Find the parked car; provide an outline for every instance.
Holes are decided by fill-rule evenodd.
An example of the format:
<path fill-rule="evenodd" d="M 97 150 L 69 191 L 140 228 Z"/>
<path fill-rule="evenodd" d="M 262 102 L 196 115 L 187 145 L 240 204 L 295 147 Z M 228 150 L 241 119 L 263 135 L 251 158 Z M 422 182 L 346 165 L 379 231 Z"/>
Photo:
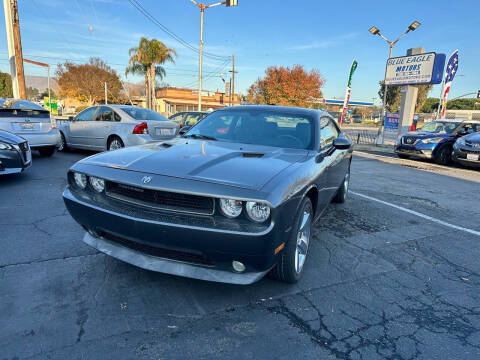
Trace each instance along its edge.
<path fill-rule="evenodd" d="M 173 115 L 169 117 L 169 120 L 174 122 L 178 124 L 180 129 L 179 133 L 182 134 L 189 130 L 191 127 L 200 121 L 209 114 L 209 112 L 203 111 L 189 111 L 185 112 L 180 112 Z"/>
<path fill-rule="evenodd" d="M 27 140 L 31 148 L 39 151 L 42 156 L 50 156 L 54 154 L 55 150 L 59 143 L 60 139 L 60 135 L 54 119 L 50 117 L 49 111 L 34 103 L 26 100 L 2 99 L 0 107 L 0 130 L 8 131 Z"/>
<path fill-rule="evenodd" d="M 178 125 L 155 111 L 139 107 L 126 105 L 100 105 L 90 107 L 82 111 L 78 115 L 67 120 L 58 120 L 61 139 L 59 150 L 63 151 L 68 148 L 74 148 L 104 151 L 105 150 L 114 150 L 125 147 L 170 139 L 177 135 Z"/>
<path fill-rule="evenodd" d="M 362 123 L 362 116 L 353 116 L 353 123 Z"/>
<path fill-rule="evenodd" d="M 22 172 L 31 166 L 32 160 L 31 151 L 27 140 L 7 131 L 0 130 L 0 175 L 18 173 Z"/>
<path fill-rule="evenodd" d="M 420 129 L 416 131 L 410 132 L 400 137 L 395 148 L 397 155 L 401 158 L 417 157 L 419 158 L 432 159 L 438 164 L 447 165 L 451 160 L 453 145 L 458 138 L 474 132 L 480 131 L 480 120 L 440 119 L 426 124 Z"/>
<path fill-rule="evenodd" d="M 452 159 L 457 162 L 463 165 L 470 166 L 480 167 L 480 131 L 472 134 L 458 138 L 453 147 Z"/>
<path fill-rule="evenodd" d="M 87 232 L 83 239 L 85 243 L 113 257 L 145 269 L 212 281 L 242 284 L 255 282 L 271 270 L 278 279 L 292 283 L 298 281 L 303 272 L 312 235 L 312 226 L 331 201 L 344 202 L 348 193 L 352 147 L 331 116 L 325 112 L 311 109 L 251 105 L 230 107 L 215 111 L 196 125 L 183 137 L 164 142 L 99 154 L 76 163 L 69 169 L 67 185 L 63 195 L 66 206 L 71 215 Z"/>

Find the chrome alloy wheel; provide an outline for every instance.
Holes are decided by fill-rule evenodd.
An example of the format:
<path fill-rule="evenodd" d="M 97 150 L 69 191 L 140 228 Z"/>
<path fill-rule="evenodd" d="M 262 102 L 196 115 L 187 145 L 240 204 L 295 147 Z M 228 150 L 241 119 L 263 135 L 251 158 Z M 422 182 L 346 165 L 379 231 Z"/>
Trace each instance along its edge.
<path fill-rule="evenodd" d="M 298 275 L 302 271 L 307 255 L 310 240 L 311 230 L 311 213 L 309 209 L 306 209 L 303 215 L 299 230 L 297 235 L 297 239 L 295 253 L 295 269 Z"/>
<path fill-rule="evenodd" d="M 110 143 L 110 145 L 109 150 L 111 151 L 119 149 L 123 147 L 122 143 L 117 139 L 113 139 Z"/>

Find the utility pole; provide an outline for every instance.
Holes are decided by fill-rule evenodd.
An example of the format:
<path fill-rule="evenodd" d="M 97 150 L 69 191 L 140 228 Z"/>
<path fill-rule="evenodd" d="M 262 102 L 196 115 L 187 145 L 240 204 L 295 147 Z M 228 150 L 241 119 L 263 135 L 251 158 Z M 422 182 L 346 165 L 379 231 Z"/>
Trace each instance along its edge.
<path fill-rule="evenodd" d="M 234 104 L 235 86 L 235 74 L 237 73 L 235 70 L 235 58 L 233 54 L 232 57 L 232 70 L 228 71 L 232 73 L 232 78 L 231 85 L 232 83 L 231 90 L 231 95 L 230 93 L 231 98 L 230 105 L 232 105 Z"/>
<path fill-rule="evenodd" d="M 202 105 L 202 81 L 203 59 L 203 44 L 204 46 L 203 38 L 204 16 L 204 11 L 209 8 L 214 7 L 221 5 L 226 5 L 227 7 L 236 6 L 238 5 L 238 0 L 228 0 L 208 5 L 200 3 L 195 0 L 189 0 L 193 3 L 200 8 L 200 33 L 199 56 L 199 74 L 198 79 L 199 77 L 198 92 L 198 111 L 201 111 Z"/>
<path fill-rule="evenodd" d="M 3 0 L 4 6 L 4 13 L 5 19 L 6 31 L 8 50 L 8 55 L 10 67 L 10 72 L 11 76 L 13 93 L 13 97 L 19 99 L 17 80 L 16 74 L 15 57 L 14 43 L 13 34 L 13 28 L 11 14 L 12 16 L 10 4 L 10 0 Z"/>
<path fill-rule="evenodd" d="M 26 93 L 24 72 L 23 61 L 22 47 L 21 42 L 20 29 L 17 0 L 10 0 L 11 16 L 13 31 L 15 58 L 16 72 L 18 85 L 19 99 L 26 99 Z"/>
<path fill-rule="evenodd" d="M 108 103 L 107 99 L 108 95 L 107 88 L 107 82 L 105 82 L 104 85 L 104 93 L 105 100 L 104 102 L 106 106 Z"/>

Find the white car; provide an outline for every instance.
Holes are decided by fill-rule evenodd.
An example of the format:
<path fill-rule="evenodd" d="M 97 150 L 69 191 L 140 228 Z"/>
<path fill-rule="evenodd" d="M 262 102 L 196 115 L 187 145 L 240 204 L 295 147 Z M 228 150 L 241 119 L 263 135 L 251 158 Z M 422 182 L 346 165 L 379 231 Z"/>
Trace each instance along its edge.
<path fill-rule="evenodd" d="M 58 149 L 62 151 L 68 148 L 75 148 L 101 151 L 117 149 L 130 146 L 147 144 L 151 142 L 169 140 L 176 136 L 179 126 L 165 117 L 154 111 L 139 107 L 127 105 L 100 105 L 87 108 L 68 120 L 58 120 L 61 139 Z"/>
<path fill-rule="evenodd" d="M 38 150 L 42 156 L 49 156 L 53 155 L 60 141 L 60 134 L 56 126 L 55 120 L 51 117 L 49 111 L 32 102 L 24 100 L 6 99 L 0 99 L 0 129 L 11 132 L 18 136 L 22 137 L 28 141 L 30 148 Z"/>

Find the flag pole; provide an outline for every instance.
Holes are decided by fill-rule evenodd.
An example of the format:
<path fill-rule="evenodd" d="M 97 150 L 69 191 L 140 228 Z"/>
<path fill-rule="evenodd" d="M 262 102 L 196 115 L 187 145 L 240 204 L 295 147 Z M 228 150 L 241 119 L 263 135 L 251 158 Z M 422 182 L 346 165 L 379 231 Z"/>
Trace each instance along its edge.
<path fill-rule="evenodd" d="M 355 71 L 358 65 L 357 61 L 354 59 L 350 68 L 349 76 L 343 105 L 342 114 L 340 118 L 340 126 L 342 126 L 343 118 L 344 120 L 346 110 L 347 110 L 350 97 L 351 89 L 351 83 L 353 74 Z"/>

